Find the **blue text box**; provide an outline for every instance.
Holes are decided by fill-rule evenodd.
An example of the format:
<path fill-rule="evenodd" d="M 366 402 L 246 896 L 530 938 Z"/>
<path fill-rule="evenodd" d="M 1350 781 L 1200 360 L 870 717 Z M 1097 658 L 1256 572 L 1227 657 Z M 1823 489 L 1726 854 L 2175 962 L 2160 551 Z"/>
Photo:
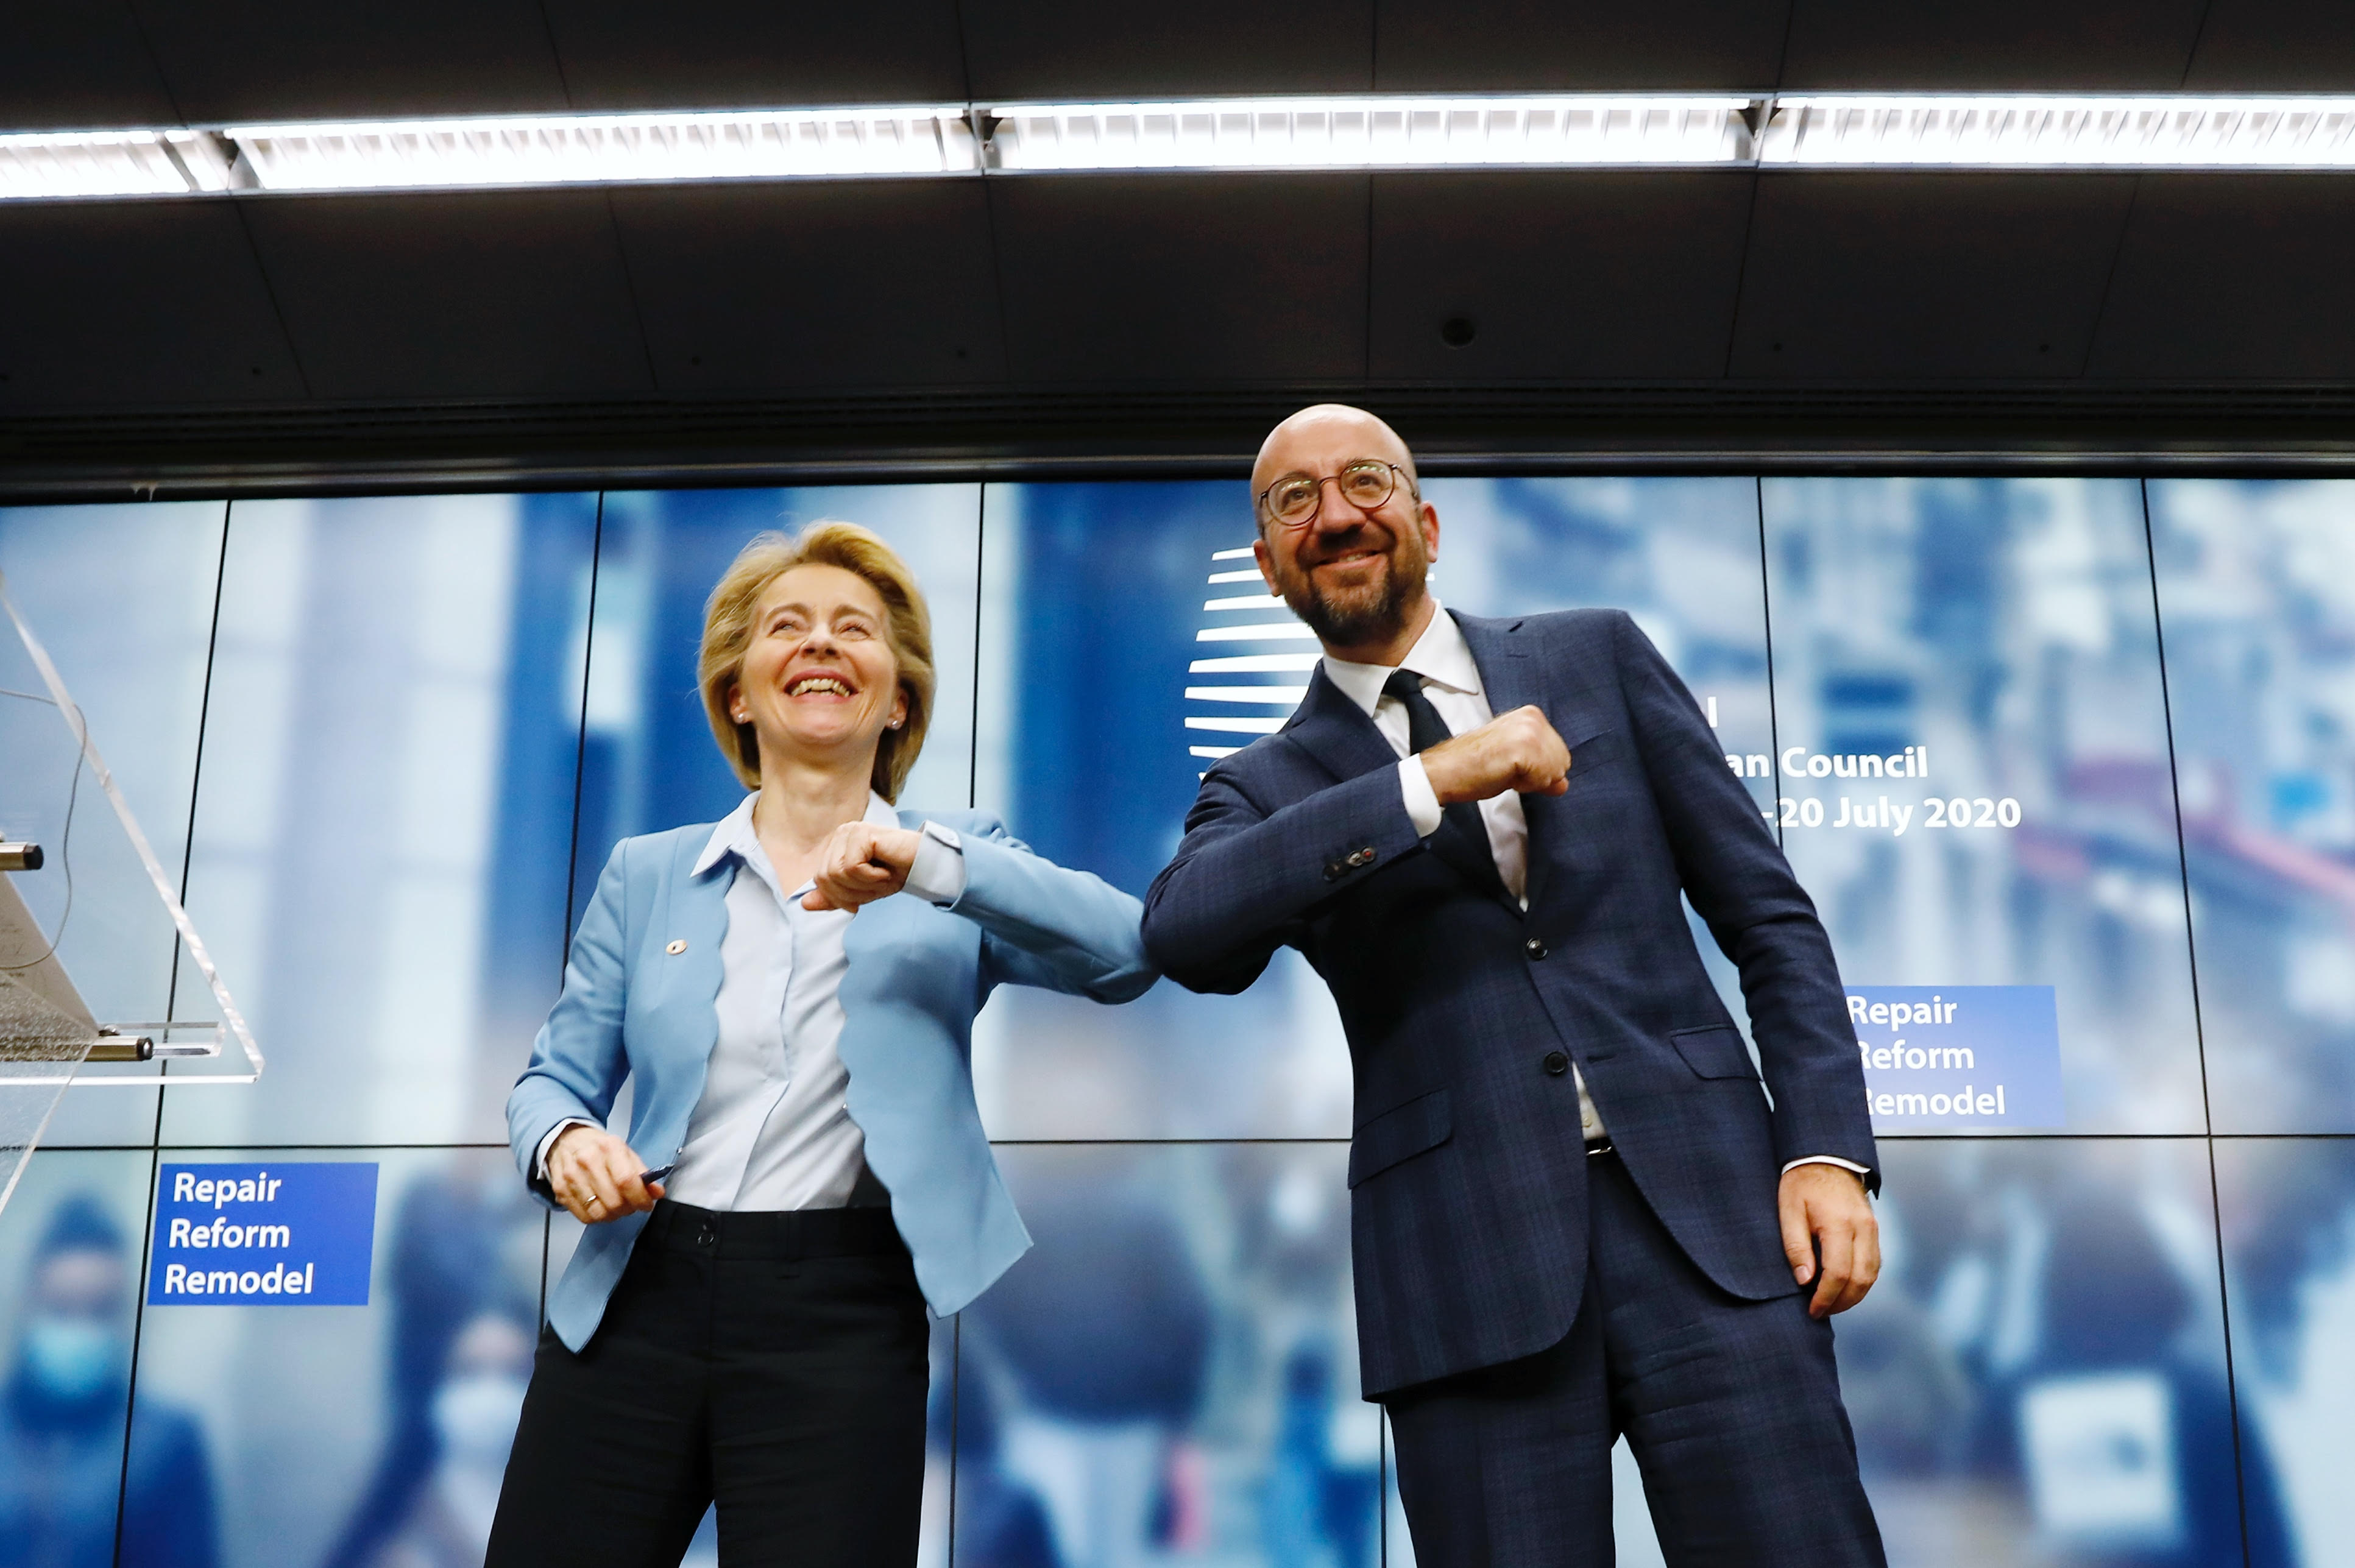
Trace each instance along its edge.
<path fill-rule="evenodd" d="M 148 1297 L 149 1305 L 342 1306 L 368 1304 L 378 1166 L 374 1162 L 165 1164 L 161 1169 Z"/>
<path fill-rule="evenodd" d="M 1845 994 L 1862 1060 L 1869 1104 L 1876 1131 L 1973 1128 L 2062 1128 L 2065 1120 L 2054 988 L 2048 986 L 1849 987 Z"/>

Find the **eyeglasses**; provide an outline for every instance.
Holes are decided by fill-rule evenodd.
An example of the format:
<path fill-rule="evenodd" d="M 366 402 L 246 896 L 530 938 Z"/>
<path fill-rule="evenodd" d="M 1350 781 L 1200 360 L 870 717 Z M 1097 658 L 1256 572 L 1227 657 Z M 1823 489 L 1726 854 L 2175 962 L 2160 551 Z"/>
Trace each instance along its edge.
<path fill-rule="evenodd" d="M 1380 460 L 1359 460 L 1344 466 L 1337 474 L 1322 478 L 1295 474 L 1277 480 L 1259 495 L 1260 505 L 1273 521 L 1288 529 L 1306 526 L 1319 514 L 1324 484 L 1336 483 L 1343 499 L 1363 511 L 1372 511 L 1386 503 L 1394 493 L 1403 471 L 1399 465 Z"/>

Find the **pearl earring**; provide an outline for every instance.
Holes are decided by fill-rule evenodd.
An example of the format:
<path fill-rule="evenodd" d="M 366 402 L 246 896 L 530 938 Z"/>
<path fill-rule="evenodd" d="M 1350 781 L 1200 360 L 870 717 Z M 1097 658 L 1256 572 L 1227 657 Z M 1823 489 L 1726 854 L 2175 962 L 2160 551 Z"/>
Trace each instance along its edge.
<path fill-rule="evenodd" d="M 894 718 L 889 722 L 889 727 L 894 730 L 900 729 L 902 726 L 903 721 L 898 718 Z"/>

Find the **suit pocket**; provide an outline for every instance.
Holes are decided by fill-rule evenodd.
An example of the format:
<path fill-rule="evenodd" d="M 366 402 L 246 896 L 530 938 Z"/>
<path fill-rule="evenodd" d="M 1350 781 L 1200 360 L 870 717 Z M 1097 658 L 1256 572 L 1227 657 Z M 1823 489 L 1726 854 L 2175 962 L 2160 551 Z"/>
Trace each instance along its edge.
<path fill-rule="evenodd" d="M 1588 775 L 1607 766 L 1620 758 L 1623 750 L 1623 734 L 1614 728 L 1596 732 L 1566 745 L 1572 755 L 1572 764 L 1567 777 L 1569 785 L 1574 789 Z"/>
<path fill-rule="evenodd" d="M 1369 1177 L 1445 1142 L 1453 1135 L 1449 1092 L 1442 1087 L 1371 1118 L 1354 1131 L 1347 1182 L 1353 1189 Z"/>
<path fill-rule="evenodd" d="M 1756 1078 L 1755 1068 L 1739 1032 L 1729 1023 L 1673 1032 L 1669 1036 L 1670 1044 L 1696 1075 L 1704 1079 Z"/>

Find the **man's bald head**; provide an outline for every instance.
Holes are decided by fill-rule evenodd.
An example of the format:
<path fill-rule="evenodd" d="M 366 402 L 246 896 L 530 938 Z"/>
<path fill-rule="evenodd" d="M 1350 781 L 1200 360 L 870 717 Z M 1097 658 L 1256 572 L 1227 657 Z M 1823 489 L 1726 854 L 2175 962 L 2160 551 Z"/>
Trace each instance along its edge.
<path fill-rule="evenodd" d="M 1253 555 L 1268 585 L 1317 635 L 1328 652 L 1355 662 L 1395 663 L 1433 613 L 1424 581 L 1439 544 L 1437 513 L 1422 498 L 1411 451 L 1390 425 L 1363 408 L 1322 403 L 1301 409 L 1275 427 L 1262 445 L 1252 482 L 1259 535 Z M 1315 484 L 1314 509 L 1295 505 L 1293 521 L 1279 524 L 1261 499 L 1270 487 L 1298 480 Z M 1379 483 L 1343 488 L 1341 477 L 1368 464 L 1381 465 Z"/>
<path fill-rule="evenodd" d="M 1303 408 L 1276 425 L 1263 441 L 1255 461 L 1252 482 L 1252 495 L 1258 496 L 1277 479 L 1291 473 L 1330 474 L 1348 462 L 1361 458 L 1380 458 L 1400 465 L 1411 488 L 1419 493 L 1419 480 L 1412 452 L 1391 427 L 1372 413 L 1348 405 L 1327 403 Z"/>

